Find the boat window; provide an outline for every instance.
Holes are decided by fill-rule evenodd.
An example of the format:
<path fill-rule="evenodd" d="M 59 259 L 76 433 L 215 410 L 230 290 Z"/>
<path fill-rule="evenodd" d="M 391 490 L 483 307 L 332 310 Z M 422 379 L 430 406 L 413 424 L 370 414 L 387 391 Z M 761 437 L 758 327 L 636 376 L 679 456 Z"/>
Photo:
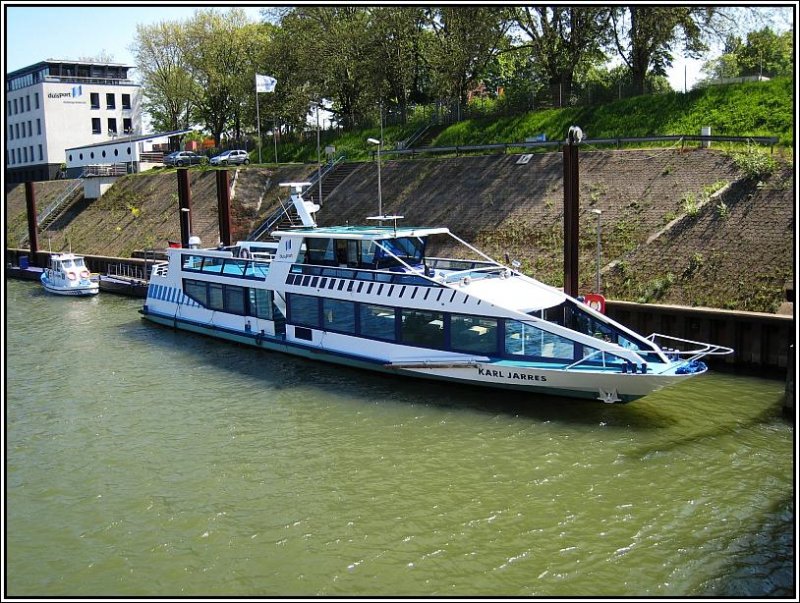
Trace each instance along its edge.
<path fill-rule="evenodd" d="M 397 260 L 393 256 L 386 252 L 389 251 L 401 260 L 412 266 L 414 266 L 422 263 L 424 255 L 425 241 L 419 238 L 403 237 L 404 238 L 391 239 L 380 242 L 380 246 L 375 253 L 375 262 L 376 268 L 383 268 L 399 265 Z"/>
<path fill-rule="evenodd" d="M 452 314 L 450 325 L 451 330 L 450 334 L 451 348 L 460 351 L 487 354 L 496 354 L 498 347 L 498 323 L 497 319 Z"/>
<path fill-rule="evenodd" d="M 579 332 L 607 342 L 614 343 L 631 350 L 638 351 L 655 351 L 655 347 L 650 342 L 634 339 L 623 333 L 612 324 L 602 319 L 589 314 L 579 303 L 568 300 L 559 305 L 545 310 L 545 320 L 562 325 Z"/>
<path fill-rule="evenodd" d="M 402 309 L 401 314 L 401 342 L 405 344 L 443 349 L 444 345 L 444 325 L 442 313 L 436 312 Z"/>
<path fill-rule="evenodd" d="M 331 299 L 327 298 L 323 298 L 323 327 L 328 330 L 349 333 L 355 333 L 355 303 L 348 301 Z"/>
<path fill-rule="evenodd" d="M 320 325 L 320 319 L 319 298 L 305 295 L 288 294 L 288 304 L 289 320 L 292 324 L 309 326 L 318 328 Z"/>
<path fill-rule="evenodd" d="M 205 272 L 217 273 L 221 273 L 225 259 L 218 257 L 204 257 L 203 262 L 202 271 Z"/>
<path fill-rule="evenodd" d="M 359 334 L 366 337 L 390 341 L 396 341 L 395 324 L 395 309 L 387 306 L 367 304 L 359 304 L 359 317 L 360 323 Z"/>
<path fill-rule="evenodd" d="M 223 285 L 218 283 L 208 283 L 208 308 L 215 310 L 220 310 L 224 311 L 224 306 Z"/>
<path fill-rule="evenodd" d="M 68 259 L 64 259 L 63 261 L 62 259 L 62 265 L 64 269 L 69 269 L 73 267 L 72 260 Z"/>
<path fill-rule="evenodd" d="M 254 289 L 252 287 L 249 291 L 250 312 L 258 318 L 273 320 L 272 307 L 272 291 L 261 289 Z"/>
<path fill-rule="evenodd" d="M 203 257 L 195 255 L 183 254 L 182 257 L 182 270 L 200 270 L 202 266 Z"/>
<path fill-rule="evenodd" d="M 363 241 L 361 244 L 361 248 L 360 267 L 373 267 L 375 264 L 375 256 L 377 247 L 373 241 Z"/>
<path fill-rule="evenodd" d="M 233 276 L 243 276 L 245 275 L 248 262 L 244 260 L 234 259 L 225 259 L 222 271 L 223 274 Z"/>
<path fill-rule="evenodd" d="M 245 290 L 243 287 L 231 285 L 224 285 L 224 308 L 226 312 L 241 315 L 246 314 L 245 309 Z"/>
<path fill-rule="evenodd" d="M 206 282 L 189 279 L 184 279 L 184 293 L 190 298 L 204 306 L 208 306 L 207 293 L 207 286 Z"/>
<path fill-rule="evenodd" d="M 84 263 L 83 258 L 75 258 L 74 263 L 75 261 L 75 266 L 79 268 L 84 267 Z"/>
<path fill-rule="evenodd" d="M 329 238 L 308 238 L 305 240 L 306 250 L 305 263 L 321 265 L 332 265 L 336 263 L 334 251 L 334 240 Z"/>
<path fill-rule="evenodd" d="M 561 336 L 553 334 L 533 326 L 516 321 L 508 320 L 505 324 L 504 352 L 508 355 L 547 359 L 572 360 L 574 356 L 575 345 L 573 341 Z"/>

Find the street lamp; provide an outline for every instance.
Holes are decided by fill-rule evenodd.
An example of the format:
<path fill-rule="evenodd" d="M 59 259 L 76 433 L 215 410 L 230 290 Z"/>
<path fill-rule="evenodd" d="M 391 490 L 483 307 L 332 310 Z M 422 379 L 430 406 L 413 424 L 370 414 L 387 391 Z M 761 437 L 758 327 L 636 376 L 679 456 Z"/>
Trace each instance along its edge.
<path fill-rule="evenodd" d="M 383 216 L 382 207 L 381 182 L 381 159 L 382 141 L 372 138 L 368 138 L 367 142 L 378 145 L 377 157 L 378 175 L 378 215 Z"/>
<path fill-rule="evenodd" d="M 597 216 L 597 235 L 596 268 L 596 283 L 595 292 L 600 295 L 600 275 L 601 253 L 601 220 L 602 210 L 598 209 L 592 209 L 591 212 Z"/>
<path fill-rule="evenodd" d="M 318 164 L 318 185 L 319 195 L 318 204 L 322 207 L 322 188 L 321 165 L 320 142 L 320 128 L 319 113 L 320 103 L 315 101 L 311 103 L 316 107 L 317 152 Z"/>

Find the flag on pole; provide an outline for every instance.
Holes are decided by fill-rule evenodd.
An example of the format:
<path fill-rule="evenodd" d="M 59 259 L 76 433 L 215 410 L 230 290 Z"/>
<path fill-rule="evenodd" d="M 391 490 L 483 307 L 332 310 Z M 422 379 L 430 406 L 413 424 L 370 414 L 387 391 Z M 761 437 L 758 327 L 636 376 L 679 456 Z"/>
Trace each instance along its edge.
<path fill-rule="evenodd" d="M 256 92 L 267 92 L 265 93 L 273 92 L 277 81 L 276 79 L 270 76 L 266 75 L 255 74 Z"/>

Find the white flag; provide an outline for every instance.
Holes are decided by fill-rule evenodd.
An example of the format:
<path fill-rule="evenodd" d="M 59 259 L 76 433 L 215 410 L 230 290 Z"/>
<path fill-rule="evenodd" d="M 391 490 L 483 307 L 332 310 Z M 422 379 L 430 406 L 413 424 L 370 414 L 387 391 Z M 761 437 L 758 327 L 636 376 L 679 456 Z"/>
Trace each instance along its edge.
<path fill-rule="evenodd" d="M 276 79 L 270 76 L 266 75 L 255 74 L 255 78 L 256 92 L 273 92 L 277 81 Z"/>

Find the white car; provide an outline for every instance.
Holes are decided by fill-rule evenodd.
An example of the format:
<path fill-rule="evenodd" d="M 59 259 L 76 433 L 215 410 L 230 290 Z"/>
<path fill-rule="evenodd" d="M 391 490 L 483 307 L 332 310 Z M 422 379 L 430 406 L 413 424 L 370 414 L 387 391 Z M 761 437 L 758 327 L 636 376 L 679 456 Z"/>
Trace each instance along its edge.
<path fill-rule="evenodd" d="M 250 162 L 248 153 L 244 150 L 228 150 L 212 158 L 209 162 L 213 165 L 243 164 L 246 165 Z"/>

